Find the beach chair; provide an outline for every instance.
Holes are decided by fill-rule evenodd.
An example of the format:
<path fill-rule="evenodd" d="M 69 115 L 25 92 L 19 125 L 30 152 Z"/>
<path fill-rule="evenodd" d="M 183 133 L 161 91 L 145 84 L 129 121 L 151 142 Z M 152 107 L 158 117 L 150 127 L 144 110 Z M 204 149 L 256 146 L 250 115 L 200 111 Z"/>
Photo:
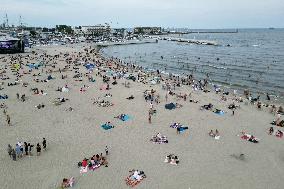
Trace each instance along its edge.
<path fill-rule="evenodd" d="M 140 183 L 144 178 L 143 177 L 139 180 L 133 179 L 130 177 L 133 175 L 128 176 L 125 180 L 127 185 L 131 187 L 134 187 Z"/>

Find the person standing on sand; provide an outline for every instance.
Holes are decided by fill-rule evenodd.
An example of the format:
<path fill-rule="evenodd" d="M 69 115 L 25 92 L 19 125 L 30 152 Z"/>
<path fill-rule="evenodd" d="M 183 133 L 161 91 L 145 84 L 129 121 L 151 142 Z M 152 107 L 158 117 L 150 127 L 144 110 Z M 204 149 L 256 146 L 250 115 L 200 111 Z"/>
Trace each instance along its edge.
<path fill-rule="evenodd" d="M 151 125 L 151 112 L 149 111 L 148 117 L 148 121 Z"/>
<path fill-rule="evenodd" d="M 6 119 L 8 126 L 11 126 L 11 122 L 10 117 L 9 115 L 6 115 Z"/>
<path fill-rule="evenodd" d="M 105 149 L 106 157 L 109 153 L 109 151 L 107 146 L 106 145 Z"/>
<path fill-rule="evenodd" d="M 7 150 L 10 157 L 11 159 L 12 157 L 12 150 L 13 150 L 11 145 L 9 143 L 8 146 Z"/>
<path fill-rule="evenodd" d="M 24 147 L 25 155 L 28 155 L 28 146 L 27 142 L 24 142 Z"/>
<path fill-rule="evenodd" d="M 47 139 L 43 138 L 43 142 L 42 143 L 44 151 L 45 149 L 46 151 L 46 140 Z"/>
<path fill-rule="evenodd" d="M 17 158 L 20 158 L 21 152 L 20 147 L 17 143 L 16 145 L 15 152 L 17 156 Z"/>
<path fill-rule="evenodd" d="M 166 102 L 168 101 L 168 91 L 165 96 Z"/>
<path fill-rule="evenodd" d="M 41 152 L 41 147 L 39 143 L 38 142 L 36 147 L 37 153 L 38 157 L 39 156 Z"/>
<path fill-rule="evenodd" d="M 15 162 L 16 160 L 16 153 L 15 149 L 12 149 L 11 156 L 12 154 L 12 158 Z"/>
<path fill-rule="evenodd" d="M 30 152 L 32 151 L 32 147 L 35 145 L 31 145 L 29 142 L 28 144 L 28 153 L 31 157 L 32 153 Z"/>

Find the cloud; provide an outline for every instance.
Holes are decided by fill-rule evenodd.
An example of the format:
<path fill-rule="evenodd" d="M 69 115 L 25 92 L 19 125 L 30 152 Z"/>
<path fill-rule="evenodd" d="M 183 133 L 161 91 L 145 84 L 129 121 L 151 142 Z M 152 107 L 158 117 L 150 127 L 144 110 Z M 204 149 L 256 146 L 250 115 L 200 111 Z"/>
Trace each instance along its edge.
<path fill-rule="evenodd" d="M 90 25 L 107 22 L 112 23 L 116 26 L 125 26 L 150 25 L 148 26 L 160 25 L 165 27 L 169 26 L 199 28 L 207 28 L 212 27 L 216 28 L 235 27 L 254 27 L 265 26 L 284 27 L 284 23 L 280 20 L 284 20 L 284 5 L 281 0 L 217 0 L 1 0 L 0 12 L 7 12 L 11 18 L 11 22 L 17 23 L 17 17 L 21 14 L 25 21 L 30 25 L 42 25 L 51 26 L 65 23 L 71 25 Z"/>

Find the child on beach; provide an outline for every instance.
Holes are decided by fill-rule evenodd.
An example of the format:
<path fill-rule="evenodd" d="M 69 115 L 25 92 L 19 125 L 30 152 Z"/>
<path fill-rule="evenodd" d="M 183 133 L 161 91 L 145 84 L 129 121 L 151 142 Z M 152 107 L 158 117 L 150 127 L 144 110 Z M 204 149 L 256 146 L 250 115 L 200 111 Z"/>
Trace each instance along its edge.
<path fill-rule="evenodd" d="M 43 140 L 42 145 L 43 143 L 43 149 L 46 150 L 46 139 L 44 137 Z"/>
<path fill-rule="evenodd" d="M 36 147 L 37 153 L 38 157 L 39 156 L 41 152 L 41 147 L 39 143 L 38 142 Z"/>
<path fill-rule="evenodd" d="M 6 119 L 8 126 L 11 126 L 11 122 L 10 117 L 9 115 L 6 115 Z"/>
<path fill-rule="evenodd" d="M 106 145 L 105 149 L 106 157 L 109 153 L 109 151 L 107 146 Z"/>
<path fill-rule="evenodd" d="M 10 144 L 8 144 L 8 146 L 7 150 L 10 157 L 11 159 L 12 157 L 12 150 L 13 150 Z"/>

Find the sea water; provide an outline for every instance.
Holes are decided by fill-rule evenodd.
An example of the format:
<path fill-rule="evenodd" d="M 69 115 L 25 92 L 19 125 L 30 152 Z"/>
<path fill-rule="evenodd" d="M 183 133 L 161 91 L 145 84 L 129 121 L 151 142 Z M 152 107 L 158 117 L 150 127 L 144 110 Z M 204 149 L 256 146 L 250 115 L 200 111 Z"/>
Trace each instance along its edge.
<path fill-rule="evenodd" d="M 219 44 L 218 46 L 200 45 L 168 41 L 160 41 L 157 43 L 133 45 L 113 46 L 102 49 L 102 53 L 108 57 L 117 57 L 128 63 L 134 63 L 150 69 L 158 69 L 170 73 L 174 73 L 182 75 L 192 74 L 199 79 L 206 78 L 208 74 L 211 83 L 218 84 L 234 89 L 248 89 L 256 93 L 263 94 L 267 93 L 278 96 L 278 98 L 284 98 L 284 29 L 239 29 L 237 33 L 196 33 L 186 34 L 181 36 L 175 35 L 172 37 L 179 38 L 183 38 L 215 41 Z"/>

